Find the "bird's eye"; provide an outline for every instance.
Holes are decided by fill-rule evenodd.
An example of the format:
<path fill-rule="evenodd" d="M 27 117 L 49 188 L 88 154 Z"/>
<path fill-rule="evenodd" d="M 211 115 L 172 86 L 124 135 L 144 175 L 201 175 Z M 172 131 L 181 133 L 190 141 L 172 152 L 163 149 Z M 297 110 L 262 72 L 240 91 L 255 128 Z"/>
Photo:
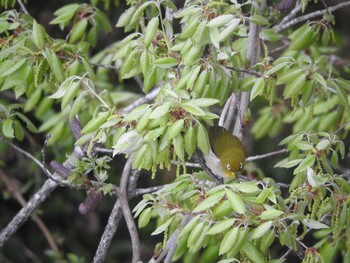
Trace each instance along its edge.
<path fill-rule="evenodd" d="M 227 165 L 227 169 L 230 171 L 231 171 L 231 167 L 228 163 Z"/>
<path fill-rule="evenodd" d="M 240 162 L 240 167 L 239 168 L 240 170 L 243 169 L 243 164 L 244 163 Z"/>

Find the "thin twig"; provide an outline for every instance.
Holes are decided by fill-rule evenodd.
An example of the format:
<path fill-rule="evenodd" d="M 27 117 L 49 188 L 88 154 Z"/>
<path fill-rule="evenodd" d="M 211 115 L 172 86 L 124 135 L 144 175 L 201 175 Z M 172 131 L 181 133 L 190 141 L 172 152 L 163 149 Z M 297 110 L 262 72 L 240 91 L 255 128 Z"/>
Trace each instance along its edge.
<path fill-rule="evenodd" d="M 130 112 L 131 110 L 140 105 L 151 101 L 156 98 L 161 88 L 159 87 L 157 87 L 150 92 L 144 96 L 138 99 L 132 103 L 121 110 L 120 113 L 123 114 Z"/>
<path fill-rule="evenodd" d="M 110 215 L 106 226 L 100 241 L 93 260 L 94 263 L 101 263 L 105 261 L 108 249 L 109 249 L 110 245 L 119 225 L 120 220 L 122 216 L 122 210 L 121 210 L 119 201 L 116 201 L 114 205 L 113 209 Z"/>
<path fill-rule="evenodd" d="M 302 6 L 300 5 L 302 4 L 297 3 L 293 10 L 286 16 L 285 16 L 279 24 L 274 27 L 276 29 L 280 27 L 282 25 L 290 21 L 291 19 L 295 18 L 295 17 L 300 11 Z"/>
<path fill-rule="evenodd" d="M 43 164 L 31 154 L 28 152 L 20 148 L 11 142 L 0 136 L 0 142 L 3 142 L 9 145 L 17 151 L 21 153 L 27 157 L 28 158 L 35 162 L 41 169 L 44 173 L 51 176 L 51 174 L 49 170 L 47 170 Z"/>
<path fill-rule="evenodd" d="M 134 194 L 133 197 L 134 197 L 146 194 L 155 192 L 165 187 L 165 185 L 161 185 L 159 186 L 155 186 L 147 188 L 140 188 L 136 189 Z"/>
<path fill-rule="evenodd" d="M 2 247 L 5 243 L 28 219 L 33 213 L 48 197 L 56 188 L 59 184 L 60 180 L 60 176 L 56 173 L 51 175 L 50 179 L 47 179 L 43 185 L 34 195 L 22 209 L 15 215 L 11 221 L 0 233 L 0 247 Z M 68 168 L 73 168 L 75 164 L 76 159 L 82 158 L 82 152 L 79 147 L 75 147 L 72 155 L 70 155 L 63 164 L 65 166 Z M 39 165 L 45 172 L 45 167 L 35 158 L 30 154 L 11 143 L 7 141 L 0 137 L 3 142 L 7 143 L 26 156 L 31 159 Z"/>
<path fill-rule="evenodd" d="M 25 14 L 29 15 L 29 13 L 25 6 L 21 0 L 17 0 L 17 1 L 20 6 L 22 10 Z"/>
<path fill-rule="evenodd" d="M 35 222 L 44 235 L 51 249 L 57 253 L 60 254 L 59 248 L 58 247 L 48 228 L 47 228 L 45 224 L 39 217 L 35 212 L 32 216 L 33 221 Z M 0 168 L 0 178 L 4 183 L 8 190 L 11 194 L 23 208 L 27 203 L 26 201 L 23 197 L 20 192 L 17 188 L 6 175 Z"/>
<path fill-rule="evenodd" d="M 266 158 L 276 155 L 284 153 L 287 153 L 288 151 L 287 149 L 284 149 L 280 150 L 264 154 L 260 155 L 252 156 L 246 158 L 246 162 L 253 161 Z"/>
<path fill-rule="evenodd" d="M 262 74 L 254 70 L 250 69 L 238 68 L 239 69 L 231 67 L 226 67 L 226 68 L 237 72 L 249 74 L 247 75 L 253 75 L 257 77 L 261 77 L 262 75 Z"/>
<path fill-rule="evenodd" d="M 141 257 L 140 252 L 140 242 L 138 232 L 129 206 L 128 199 L 128 185 L 129 179 L 132 169 L 132 162 L 133 158 L 131 155 L 127 161 L 124 167 L 120 182 L 120 187 L 119 200 L 120 204 L 131 239 L 132 245 L 132 252 L 133 250 L 132 258 L 132 262 L 135 263 L 139 262 Z"/>
<path fill-rule="evenodd" d="M 292 26 L 298 23 L 306 21 L 316 17 L 321 16 L 328 13 L 334 12 L 334 11 L 344 7 L 350 5 L 350 1 L 346 1 L 348 2 L 343 2 L 325 9 L 324 10 L 320 10 L 304 15 L 291 20 L 288 22 L 284 24 L 280 24 L 274 27 L 274 28 L 276 32 L 280 32 L 287 28 Z"/>

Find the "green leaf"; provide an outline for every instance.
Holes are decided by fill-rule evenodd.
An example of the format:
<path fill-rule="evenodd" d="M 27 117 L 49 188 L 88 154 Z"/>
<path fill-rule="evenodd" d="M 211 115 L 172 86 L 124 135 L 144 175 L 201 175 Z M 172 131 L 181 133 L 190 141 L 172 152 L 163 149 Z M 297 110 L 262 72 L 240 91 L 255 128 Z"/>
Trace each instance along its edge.
<path fill-rule="evenodd" d="M 291 50 L 301 50 L 311 45 L 314 40 L 316 39 L 317 35 L 317 33 L 314 28 L 307 23 L 295 31 L 289 36 L 292 40 L 290 44 L 288 49 Z"/>
<path fill-rule="evenodd" d="M 185 39 L 190 37 L 193 36 L 194 33 L 200 24 L 200 20 L 198 19 L 193 19 L 190 23 L 186 23 L 186 25 L 183 30 L 181 34 L 179 36 L 180 39 Z"/>
<path fill-rule="evenodd" d="M 329 226 L 318 221 L 310 219 L 303 219 L 302 222 L 304 225 L 312 229 L 322 229 L 329 228 Z"/>
<path fill-rule="evenodd" d="M 258 25 L 263 25 L 261 26 L 269 25 L 269 23 L 268 19 L 260 15 L 251 15 L 249 18 L 250 21 Z"/>
<path fill-rule="evenodd" d="M 270 230 L 264 235 L 263 236 L 260 243 L 260 251 L 264 253 L 265 252 L 266 252 L 268 248 L 272 245 L 275 239 L 275 235 L 276 233 L 274 229 L 273 229 L 271 230 Z"/>
<path fill-rule="evenodd" d="M 208 154 L 210 150 L 209 136 L 208 135 L 207 131 L 202 124 L 198 124 L 200 125 L 197 125 L 197 143 L 198 147 L 204 154 Z"/>
<path fill-rule="evenodd" d="M 231 21 L 223 31 L 219 33 L 217 40 L 219 42 L 225 41 L 227 39 L 232 36 L 234 32 L 238 26 L 241 20 L 238 18 L 234 19 L 231 20 Z"/>
<path fill-rule="evenodd" d="M 95 11 L 93 18 L 97 21 L 97 25 L 98 23 L 99 27 L 101 27 L 104 32 L 108 32 L 112 30 L 112 27 L 110 22 L 108 18 L 105 14 L 105 13 L 100 10 L 96 8 Z"/>
<path fill-rule="evenodd" d="M 268 71 L 264 72 L 264 76 L 270 76 L 270 75 L 275 73 L 288 66 L 292 63 L 288 61 L 283 61 L 285 62 L 282 62 L 272 66 Z"/>
<path fill-rule="evenodd" d="M 310 155 L 308 156 L 304 159 L 303 160 L 299 165 L 294 171 L 294 175 L 295 174 L 299 173 L 305 170 L 309 167 L 312 167 L 316 159 L 317 158 L 313 155 Z"/>
<path fill-rule="evenodd" d="M 117 154 L 122 153 L 129 154 L 134 152 L 142 145 L 143 139 L 135 130 L 132 130 L 125 133 L 120 136 L 117 142 L 113 147 L 114 151 L 113 152 L 113 157 Z"/>
<path fill-rule="evenodd" d="M 312 149 L 313 149 L 313 145 L 312 144 L 308 142 L 302 141 L 303 142 L 298 142 L 294 144 L 295 146 L 296 147 L 301 150 L 304 151 L 308 151 Z"/>
<path fill-rule="evenodd" d="M 226 233 L 220 245 L 219 254 L 220 255 L 222 255 L 226 253 L 231 250 L 231 249 L 235 244 L 238 238 L 239 232 L 239 227 L 234 227 Z"/>
<path fill-rule="evenodd" d="M 219 103 L 219 100 L 211 98 L 199 98 L 197 99 L 193 99 L 183 104 L 189 104 L 194 105 L 198 107 L 208 107 L 213 105 Z"/>
<path fill-rule="evenodd" d="M 177 65 L 178 63 L 177 59 L 172 57 L 162 57 L 164 58 L 159 58 L 152 63 L 158 67 L 165 69 L 171 68 Z"/>
<path fill-rule="evenodd" d="M 179 237 L 180 238 L 188 235 L 193 229 L 197 224 L 197 223 L 199 219 L 200 215 L 196 215 L 198 216 L 193 217 L 184 227 L 181 231 Z"/>
<path fill-rule="evenodd" d="M 144 38 L 144 44 L 146 48 L 149 47 L 149 46 L 151 42 L 155 36 L 158 29 L 159 23 L 159 18 L 157 17 L 153 17 L 148 24 L 146 30 Z"/>
<path fill-rule="evenodd" d="M 75 97 L 79 91 L 80 87 L 80 83 L 79 81 L 77 82 L 72 82 L 70 86 L 68 88 L 64 96 L 63 97 L 61 105 L 61 109 L 64 109 Z"/>
<path fill-rule="evenodd" d="M 241 196 L 229 189 L 225 189 L 225 192 L 228 199 L 231 205 L 232 210 L 239 214 L 244 214 L 246 211 L 246 207 L 244 201 L 241 197 Z"/>
<path fill-rule="evenodd" d="M 303 74 L 301 74 L 293 81 L 291 83 L 287 83 L 287 84 L 283 93 L 285 99 L 291 98 L 299 94 L 302 90 L 304 86 L 306 80 L 306 76 Z"/>
<path fill-rule="evenodd" d="M 15 123 L 14 122 L 12 119 L 7 119 L 3 122 L 2 126 L 2 130 L 5 137 L 9 138 L 13 138 L 15 137 L 14 132 L 14 127 L 13 127 Z"/>
<path fill-rule="evenodd" d="M 74 43 L 82 38 L 84 35 L 85 34 L 88 23 L 87 19 L 85 19 L 83 18 L 74 25 L 71 31 L 69 39 L 69 43 Z"/>
<path fill-rule="evenodd" d="M 152 237 L 154 235 L 157 235 L 165 231 L 169 226 L 172 222 L 174 218 L 175 217 L 172 217 L 170 218 L 164 223 L 158 227 L 155 231 L 151 233 Z"/>
<path fill-rule="evenodd" d="M 254 76 L 249 76 L 243 79 L 242 80 L 240 84 L 240 90 L 243 91 L 250 91 L 254 85 L 257 78 Z"/>
<path fill-rule="evenodd" d="M 206 210 L 217 204 L 222 199 L 225 194 L 223 191 L 220 191 L 206 198 L 197 206 L 195 208 L 193 211 L 193 213 L 198 213 Z"/>
<path fill-rule="evenodd" d="M 223 232 L 229 228 L 231 228 L 234 223 L 237 219 L 233 218 L 229 218 L 225 219 L 216 223 L 213 225 L 212 226 L 207 233 L 209 235 L 215 235 Z"/>
<path fill-rule="evenodd" d="M 151 218 L 151 215 L 152 209 L 153 208 L 149 207 L 144 210 L 143 211 L 140 215 L 138 222 L 138 227 L 141 228 L 147 225 L 149 222 Z"/>
<path fill-rule="evenodd" d="M 256 182 L 241 182 L 239 183 L 234 183 L 230 185 L 241 192 L 246 193 L 255 193 L 261 189 L 257 186 Z"/>
<path fill-rule="evenodd" d="M 193 229 L 190 234 L 187 241 L 187 247 L 191 249 L 191 248 L 200 237 L 203 231 L 206 226 L 204 222 L 199 222 Z"/>
<path fill-rule="evenodd" d="M 171 102 L 166 102 L 160 106 L 156 107 L 152 112 L 149 117 L 149 119 L 156 119 L 161 117 L 167 114 L 172 104 Z"/>
<path fill-rule="evenodd" d="M 275 42 L 279 41 L 282 37 L 282 35 L 276 32 L 274 31 L 276 30 L 270 29 L 266 29 L 261 32 L 262 38 L 264 40 L 266 40 L 270 42 Z"/>
<path fill-rule="evenodd" d="M 18 61 L 15 64 L 11 65 L 10 66 L 5 72 L 1 73 L 0 78 L 0 79 L 13 73 L 17 71 L 27 60 L 28 59 L 22 59 Z"/>
<path fill-rule="evenodd" d="M 317 149 L 320 150 L 324 150 L 330 145 L 330 141 L 328 139 L 324 139 L 320 141 L 316 146 Z"/>
<path fill-rule="evenodd" d="M 254 263 L 264 263 L 265 261 L 263 256 L 259 251 L 254 244 L 248 241 L 247 240 L 243 246 L 242 245 L 241 251 Z"/>
<path fill-rule="evenodd" d="M 136 120 L 138 120 L 147 110 L 150 107 L 149 104 L 143 104 L 138 106 L 132 110 L 124 117 L 124 121 L 126 122 L 130 122 Z"/>
<path fill-rule="evenodd" d="M 183 120 L 185 119 L 180 119 L 178 120 L 170 126 L 168 131 L 168 135 L 167 139 L 170 140 L 177 136 L 182 130 L 184 126 L 185 121 Z"/>
<path fill-rule="evenodd" d="M 131 7 L 127 9 L 124 13 L 122 13 L 118 20 L 116 27 L 123 27 L 129 24 L 131 20 L 133 15 L 134 15 L 136 8 L 136 6 L 131 6 Z"/>
<path fill-rule="evenodd" d="M 271 207 L 270 208 L 266 210 L 261 213 L 260 218 L 263 220 L 273 220 L 277 218 L 285 212 L 278 210 Z"/>
<path fill-rule="evenodd" d="M 209 22 L 207 24 L 208 27 L 220 27 L 225 25 L 233 19 L 234 19 L 234 16 L 231 14 L 225 14 L 216 17 Z"/>
<path fill-rule="evenodd" d="M 273 221 L 267 221 L 265 222 L 264 222 L 256 228 L 251 232 L 251 238 L 252 240 L 260 238 L 264 236 L 270 229 L 273 223 Z"/>
<path fill-rule="evenodd" d="M 183 138 L 180 134 L 173 138 L 173 142 L 174 150 L 177 156 L 180 161 L 185 162 L 184 144 L 184 142 Z"/>
<path fill-rule="evenodd" d="M 196 148 L 196 137 L 195 128 L 192 126 L 190 126 L 187 130 L 184 137 L 184 144 L 185 150 L 188 155 L 189 160 L 190 159 L 194 152 Z"/>
<path fill-rule="evenodd" d="M 278 85 L 286 83 L 286 84 L 291 83 L 298 77 L 305 74 L 305 72 L 300 68 L 296 67 L 294 68 L 290 68 L 286 70 L 282 71 L 282 73 L 280 74 L 278 74 L 277 82 L 276 84 Z"/>
<path fill-rule="evenodd" d="M 259 96 L 263 92 L 265 84 L 264 80 L 261 76 L 260 78 L 257 78 L 251 91 L 250 96 L 250 101 L 252 101 L 255 97 Z"/>
<path fill-rule="evenodd" d="M 302 159 L 296 159 L 289 161 L 282 164 L 276 164 L 275 167 L 285 168 L 289 168 L 293 167 L 297 165 L 304 160 Z"/>
<path fill-rule="evenodd" d="M 167 127 L 162 127 L 158 128 L 148 131 L 144 138 L 146 140 L 152 141 L 156 139 L 161 135 L 165 133 L 164 132 L 166 128 Z"/>
<path fill-rule="evenodd" d="M 65 78 L 64 73 L 63 66 L 61 62 L 57 56 L 52 50 L 48 49 L 44 53 L 50 67 L 55 76 L 58 81 L 63 82 Z"/>
<path fill-rule="evenodd" d="M 194 105 L 192 105 L 189 103 L 182 105 L 185 110 L 190 113 L 196 116 L 204 116 L 205 114 L 205 113 L 201 108 Z"/>
<path fill-rule="evenodd" d="M 97 116 L 91 119 L 84 127 L 81 131 L 82 134 L 85 134 L 93 132 L 97 130 L 102 124 L 106 122 L 109 116 L 109 112 L 99 112 Z"/>
<path fill-rule="evenodd" d="M 71 4 L 64 6 L 56 11 L 54 14 L 57 17 L 51 21 L 50 24 L 60 24 L 67 25 L 71 19 L 72 19 L 75 14 L 76 10 L 81 6 L 78 4 Z"/>
<path fill-rule="evenodd" d="M 36 20 L 34 20 L 33 23 L 33 38 L 34 42 L 37 47 L 37 48 L 42 49 L 44 46 L 46 33 L 44 29 L 41 25 L 38 24 Z"/>

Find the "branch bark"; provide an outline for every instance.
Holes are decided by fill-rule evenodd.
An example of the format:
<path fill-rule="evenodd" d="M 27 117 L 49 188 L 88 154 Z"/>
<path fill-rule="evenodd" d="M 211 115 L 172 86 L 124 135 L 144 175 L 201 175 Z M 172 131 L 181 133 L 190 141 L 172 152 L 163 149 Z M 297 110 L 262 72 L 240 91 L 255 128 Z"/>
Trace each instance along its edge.
<path fill-rule="evenodd" d="M 62 179 L 56 172 L 51 177 L 55 180 L 47 179 L 43 185 L 34 195 L 28 202 L 16 215 L 11 221 L 0 233 L 0 247 L 2 247 L 5 243 L 28 219 L 32 214 L 47 198 L 56 188 L 59 184 L 58 182 Z M 82 151 L 76 147 L 73 154 L 64 162 L 64 166 L 68 168 L 73 168 L 74 164 L 75 158 L 82 158 Z M 74 160 L 72 159 L 74 155 Z"/>
<path fill-rule="evenodd" d="M 105 261 L 107 253 L 108 250 L 112 241 L 113 237 L 116 232 L 119 225 L 120 220 L 122 216 L 122 211 L 121 209 L 119 200 L 117 200 L 114 206 L 103 234 L 101 238 L 93 260 L 94 263 L 101 263 Z"/>
<path fill-rule="evenodd" d="M 138 232 L 129 206 L 128 199 L 128 188 L 129 178 L 131 174 L 132 168 L 132 161 L 134 157 L 130 156 L 125 165 L 121 178 L 120 185 L 119 200 L 122 212 L 126 222 L 129 233 L 131 238 L 133 255 L 132 256 L 132 262 L 135 263 L 139 262 L 141 257 L 140 248 L 140 242 Z"/>
<path fill-rule="evenodd" d="M 258 62 L 260 54 L 260 41 L 259 36 L 260 26 L 250 21 L 249 27 L 248 42 L 247 54 L 247 58 L 251 66 L 255 65 Z M 242 139 L 243 135 L 242 134 L 243 125 L 242 127 L 242 120 L 247 109 L 249 104 L 250 96 L 250 92 L 242 92 L 240 98 L 240 104 L 239 109 L 234 128 L 233 134 L 235 134 L 238 138 Z M 266 0 L 263 0 L 259 7 L 260 10 L 264 10 L 266 4 Z M 252 7 L 252 9 L 256 7 Z"/>
<path fill-rule="evenodd" d="M 60 254 L 59 248 L 58 247 L 55 241 L 46 225 L 36 213 L 35 212 L 32 216 L 33 221 L 35 222 L 44 235 L 51 249 L 57 253 Z M 4 183 L 11 194 L 17 201 L 17 202 L 21 204 L 22 207 L 26 206 L 27 202 L 26 201 L 23 197 L 20 192 L 17 188 L 0 168 L 0 178 Z"/>
<path fill-rule="evenodd" d="M 333 12 L 339 9 L 350 5 L 350 1 L 346 1 L 348 2 L 343 2 L 338 4 L 334 6 L 329 7 L 323 10 L 319 10 L 293 19 L 286 23 L 281 23 L 273 28 L 276 30 L 276 32 L 280 32 L 287 28 L 292 26 L 298 23 L 306 21 L 316 17 L 324 15 L 324 14 Z"/>

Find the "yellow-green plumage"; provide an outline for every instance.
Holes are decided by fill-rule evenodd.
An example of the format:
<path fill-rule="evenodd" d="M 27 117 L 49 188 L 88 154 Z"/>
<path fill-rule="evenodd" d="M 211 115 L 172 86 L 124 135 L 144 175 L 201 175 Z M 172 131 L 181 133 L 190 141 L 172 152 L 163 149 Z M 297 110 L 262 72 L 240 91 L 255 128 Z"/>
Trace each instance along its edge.
<path fill-rule="evenodd" d="M 223 127 L 215 126 L 209 129 L 209 136 L 211 148 L 211 152 L 207 155 L 204 156 L 207 165 L 212 171 L 215 174 L 222 177 L 228 177 L 235 178 L 237 173 L 241 170 L 245 162 L 245 154 L 244 147 L 242 143 L 238 138 L 227 131 Z"/>

